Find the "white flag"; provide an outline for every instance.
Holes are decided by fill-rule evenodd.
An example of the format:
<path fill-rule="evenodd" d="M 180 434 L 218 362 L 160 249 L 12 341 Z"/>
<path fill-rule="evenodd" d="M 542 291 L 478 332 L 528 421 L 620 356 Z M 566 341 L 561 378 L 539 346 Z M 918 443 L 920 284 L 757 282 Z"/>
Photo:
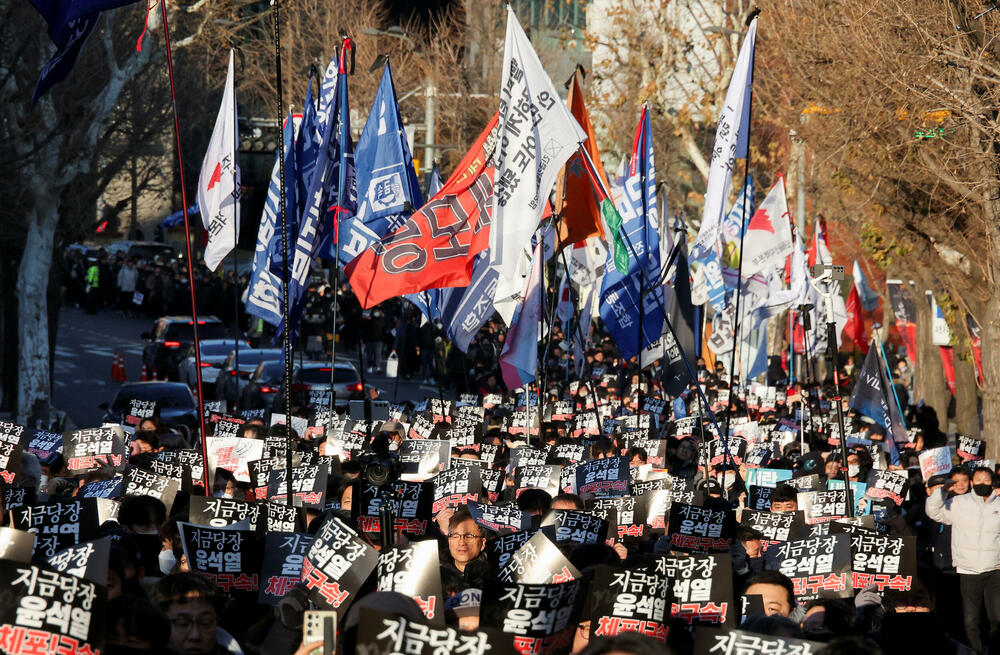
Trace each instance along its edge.
<path fill-rule="evenodd" d="M 742 45 L 719 118 L 711 159 L 701 225 L 691 252 L 692 262 L 704 262 L 718 259 L 716 248 L 720 235 L 720 228 L 732 181 L 733 167 L 736 159 L 745 159 L 748 154 L 750 101 L 753 77 L 753 58 L 757 21 L 754 17 Z M 701 265 L 698 270 L 706 277 L 704 281 L 709 290 L 714 289 L 720 292 L 723 288 L 721 267 Z"/>
<path fill-rule="evenodd" d="M 509 4 L 507 21 L 498 124 L 499 146 L 495 155 L 494 208 L 490 233 L 491 266 L 499 273 L 494 299 L 499 301 L 521 292 L 530 264 L 530 240 L 540 221 L 550 192 L 563 165 L 586 139 L 586 135 L 560 98 Z"/>
<path fill-rule="evenodd" d="M 240 173 L 238 163 L 237 142 L 238 138 L 236 119 L 237 112 L 234 85 L 234 57 L 232 49 L 229 58 L 228 72 L 222 101 L 210 142 L 202 164 L 197 193 L 198 202 L 203 222 L 208 234 L 208 240 L 204 254 L 206 266 L 213 272 L 229 252 L 235 248 L 238 238 Z"/>
<path fill-rule="evenodd" d="M 769 272 L 776 266 L 783 263 L 785 259 L 792 251 L 792 238 L 783 177 L 779 175 L 778 179 L 761 205 L 757 209 L 746 228 L 743 247 L 742 276 L 748 277 L 760 272 Z"/>

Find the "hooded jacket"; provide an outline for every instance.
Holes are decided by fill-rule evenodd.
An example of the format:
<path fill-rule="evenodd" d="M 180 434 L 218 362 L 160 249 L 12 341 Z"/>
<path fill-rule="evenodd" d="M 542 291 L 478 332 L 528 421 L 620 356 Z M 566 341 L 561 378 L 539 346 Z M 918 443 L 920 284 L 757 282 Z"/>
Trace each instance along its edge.
<path fill-rule="evenodd" d="M 994 493 L 985 500 L 971 492 L 946 499 L 944 489 L 939 489 L 928 496 L 925 507 L 926 515 L 935 521 L 952 526 L 951 536 L 952 562 L 959 574 L 977 574 L 1000 569 L 1000 497 Z"/>

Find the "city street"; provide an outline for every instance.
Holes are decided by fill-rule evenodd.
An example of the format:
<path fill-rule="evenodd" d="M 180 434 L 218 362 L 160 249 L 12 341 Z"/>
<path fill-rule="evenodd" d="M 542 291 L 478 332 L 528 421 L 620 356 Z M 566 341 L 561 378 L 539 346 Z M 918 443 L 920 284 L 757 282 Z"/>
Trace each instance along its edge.
<path fill-rule="evenodd" d="M 152 329 L 153 321 L 143 318 L 124 317 L 119 312 L 104 310 L 90 316 L 81 309 L 62 307 L 54 362 L 53 405 L 67 413 L 70 421 L 78 427 L 98 426 L 104 413 L 98 406 L 104 402 L 111 402 L 121 385 L 109 377 L 115 352 L 123 356 L 127 380 L 132 381 L 140 380 L 144 342 L 139 335 Z M 395 379 L 386 378 L 384 374 L 366 375 L 365 383 L 382 391 L 382 398 L 389 400 L 418 402 L 438 395 L 437 386 L 416 380 L 399 380 L 398 387 Z M 444 398 L 453 398 L 454 394 L 445 390 Z"/>

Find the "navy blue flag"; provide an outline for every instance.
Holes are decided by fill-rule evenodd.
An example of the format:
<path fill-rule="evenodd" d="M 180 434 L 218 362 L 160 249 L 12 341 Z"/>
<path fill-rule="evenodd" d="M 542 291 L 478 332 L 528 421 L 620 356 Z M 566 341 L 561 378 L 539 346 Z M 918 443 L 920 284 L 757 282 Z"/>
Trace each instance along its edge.
<path fill-rule="evenodd" d="M 888 378 L 877 353 L 878 348 L 870 348 L 860 372 L 849 402 L 849 408 L 873 420 L 885 430 L 885 440 L 882 447 L 889 453 L 892 465 L 899 465 L 899 456 L 897 442 L 906 443 L 907 439 L 905 425 L 894 402 L 889 397 L 891 382 Z"/>
<path fill-rule="evenodd" d="M 661 337 L 664 322 L 663 307 L 654 295 L 659 293 L 660 268 L 658 218 L 653 147 L 650 123 L 647 110 L 643 107 L 634 142 L 630 167 L 618 208 L 623 220 L 620 230 L 627 236 L 626 244 L 630 243 L 628 272 L 624 275 L 618 272 L 614 262 L 613 253 L 609 250 L 602 283 L 600 313 L 604 323 L 625 359 L 635 357 L 646 347 Z M 654 287 L 654 291 L 642 299 L 640 295 L 644 287 Z"/>
<path fill-rule="evenodd" d="M 280 325 L 282 314 L 282 270 L 272 266 L 275 257 L 281 259 L 280 210 L 280 155 L 276 153 L 263 213 L 261 217 L 250 282 L 246 299 L 247 312 L 275 326 Z M 290 220 L 295 211 L 293 190 L 294 184 L 294 171 L 291 164 L 294 148 L 294 126 L 290 114 L 284 125 L 286 208 L 286 220 Z M 289 246 L 293 243 L 294 233 L 289 238 Z"/>
<path fill-rule="evenodd" d="M 428 177 L 428 189 L 427 193 L 428 197 L 433 197 L 443 186 L 443 182 L 440 173 L 439 165 L 435 163 Z"/>
<path fill-rule="evenodd" d="M 468 352 L 469 346 L 483 325 L 494 313 L 494 294 L 498 275 L 497 270 L 489 266 L 489 254 L 485 252 L 477 256 L 474 266 L 470 283 L 467 287 L 450 287 L 437 290 L 439 294 L 440 318 L 450 340 L 463 352 Z"/>
<path fill-rule="evenodd" d="M 290 254 L 292 258 L 289 283 L 290 322 L 293 340 L 297 335 L 313 261 L 323 249 L 323 245 L 334 237 L 339 219 L 355 212 L 353 145 L 351 134 L 345 56 L 351 46 L 347 39 L 340 53 L 339 68 L 331 111 L 323 130 L 318 149 L 315 171 L 310 182 L 305 211 L 301 218 L 297 238 Z M 286 326 L 282 323 L 278 328 L 276 339 L 281 337 Z"/>
<path fill-rule="evenodd" d="M 34 103 L 54 85 L 66 79 L 71 71 L 87 39 L 97 25 L 101 12 L 134 3 L 138 0 L 29 0 L 49 25 L 48 33 L 57 50 L 42 70 L 33 93 L 32 102 Z"/>
<path fill-rule="evenodd" d="M 685 362 L 685 358 L 697 358 L 698 354 L 695 348 L 695 326 L 694 310 L 691 300 L 691 296 L 685 232 L 680 232 L 682 243 L 675 260 L 674 279 L 672 286 L 672 302 L 668 309 L 670 323 L 674 330 L 676 337 L 665 329 L 664 336 L 668 341 L 663 360 L 663 373 L 662 377 L 664 392 L 671 396 L 679 396 L 692 381 L 688 367 L 691 359 Z"/>
<path fill-rule="evenodd" d="M 357 174 L 358 214 L 346 220 L 340 226 L 340 263 L 345 266 L 373 242 L 380 240 L 398 229 L 415 208 L 422 206 L 423 200 L 400 116 L 390 65 L 386 63 L 380 84 L 356 149 L 355 163 Z"/>

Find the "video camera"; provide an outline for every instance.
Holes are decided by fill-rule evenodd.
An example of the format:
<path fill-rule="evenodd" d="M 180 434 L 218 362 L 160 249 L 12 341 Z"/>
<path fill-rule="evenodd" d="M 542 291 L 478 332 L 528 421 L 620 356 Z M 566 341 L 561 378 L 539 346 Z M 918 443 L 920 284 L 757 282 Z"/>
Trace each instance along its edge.
<path fill-rule="evenodd" d="M 389 451 L 390 437 L 391 433 L 383 431 L 373 439 L 370 451 L 364 453 L 357 459 L 361 469 L 360 478 L 372 486 L 379 488 L 389 486 L 398 481 L 402 469 L 398 453 Z"/>

